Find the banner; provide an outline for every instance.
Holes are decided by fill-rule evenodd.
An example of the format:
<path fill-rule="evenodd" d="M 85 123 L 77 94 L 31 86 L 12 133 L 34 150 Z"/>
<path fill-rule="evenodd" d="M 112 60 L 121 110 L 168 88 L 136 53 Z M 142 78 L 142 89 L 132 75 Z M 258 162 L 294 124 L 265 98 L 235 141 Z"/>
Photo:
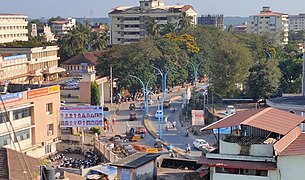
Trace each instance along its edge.
<path fill-rule="evenodd" d="M 103 119 L 104 115 L 103 114 L 103 108 L 100 106 L 63 106 L 65 107 L 60 107 L 60 127 L 87 127 L 100 126 L 104 126 Z"/>
<path fill-rule="evenodd" d="M 192 123 L 193 127 L 195 125 L 199 126 L 203 126 L 205 125 L 204 116 L 204 110 L 192 110 Z"/>

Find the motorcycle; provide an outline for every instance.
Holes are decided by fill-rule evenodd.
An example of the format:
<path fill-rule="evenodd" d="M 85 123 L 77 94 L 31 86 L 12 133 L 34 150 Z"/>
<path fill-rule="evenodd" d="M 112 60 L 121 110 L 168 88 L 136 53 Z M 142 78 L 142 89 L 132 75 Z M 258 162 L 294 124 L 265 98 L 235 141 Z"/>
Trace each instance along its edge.
<path fill-rule="evenodd" d="M 187 152 L 185 153 L 190 153 L 191 149 L 190 146 L 187 146 L 185 150 Z"/>
<path fill-rule="evenodd" d="M 172 151 L 174 150 L 169 150 L 169 157 L 174 158 L 179 156 L 177 154 Z"/>
<path fill-rule="evenodd" d="M 189 132 L 186 132 L 185 135 L 187 138 L 189 136 Z"/>

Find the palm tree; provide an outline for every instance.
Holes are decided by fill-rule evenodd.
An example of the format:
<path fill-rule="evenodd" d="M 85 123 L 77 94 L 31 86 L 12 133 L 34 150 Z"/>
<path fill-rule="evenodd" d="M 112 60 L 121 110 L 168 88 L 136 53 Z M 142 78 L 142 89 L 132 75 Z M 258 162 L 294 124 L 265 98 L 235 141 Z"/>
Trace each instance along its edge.
<path fill-rule="evenodd" d="M 158 22 L 155 17 L 149 17 L 146 22 L 146 27 L 147 33 L 150 37 L 151 36 L 155 37 L 159 35 L 160 27 L 158 24 Z"/>
<path fill-rule="evenodd" d="M 182 31 L 189 28 L 193 26 L 193 18 L 191 16 L 187 15 L 187 13 L 186 12 L 182 12 L 181 16 L 180 17 L 178 25 L 178 29 Z"/>
<path fill-rule="evenodd" d="M 174 33 L 177 27 L 177 23 L 173 23 L 167 22 L 167 24 L 163 25 L 162 26 L 160 32 L 161 35 L 164 35 L 170 33 Z"/>
<path fill-rule="evenodd" d="M 90 51 L 97 50 L 101 50 L 105 48 L 106 48 L 107 43 L 108 41 L 108 37 L 106 32 L 102 33 L 96 32 L 91 32 L 90 35 L 90 41 L 88 46 L 88 50 Z"/>

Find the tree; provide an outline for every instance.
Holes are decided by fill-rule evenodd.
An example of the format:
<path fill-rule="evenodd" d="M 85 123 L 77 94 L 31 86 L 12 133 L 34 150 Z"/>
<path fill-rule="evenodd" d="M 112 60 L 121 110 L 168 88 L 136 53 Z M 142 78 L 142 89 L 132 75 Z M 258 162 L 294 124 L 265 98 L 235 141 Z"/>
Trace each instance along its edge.
<path fill-rule="evenodd" d="M 177 27 L 177 23 L 173 23 L 167 22 L 167 24 L 161 26 L 160 31 L 160 35 L 164 36 L 165 35 L 170 33 L 174 33 Z"/>
<path fill-rule="evenodd" d="M 48 21 L 47 23 L 50 27 L 51 26 L 53 21 L 59 20 L 63 20 L 65 19 L 59 16 L 55 17 L 51 17 Z"/>
<path fill-rule="evenodd" d="M 268 60 L 263 60 L 255 64 L 250 70 L 250 74 L 248 80 L 248 88 L 247 86 L 248 91 L 247 92 L 250 97 L 256 99 L 264 98 L 268 98 L 272 97 L 278 93 L 278 90 L 280 83 L 281 72 L 277 66 L 278 64 L 276 60 L 272 60 L 270 59 Z"/>
<path fill-rule="evenodd" d="M 89 51 L 96 50 L 101 50 L 105 48 L 106 48 L 107 43 L 108 39 L 106 32 L 102 34 L 98 32 L 91 32 L 90 35 L 90 40 L 88 48 Z"/>
<path fill-rule="evenodd" d="M 179 19 L 178 27 L 179 31 L 184 31 L 191 27 L 193 27 L 192 17 L 187 14 L 186 12 L 182 12 L 182 13 Z"/>
<path fill-rule="evenodd" d="M 91 82 L 91 102 L 90 104 L 94 106 L 99 106 L 100 104 L 101 99 L 100 98 L 99 88 L 97 83 L 98 82 L 95 81 Z"/>
<path fill-rule="evenodd" d="M 158 24 L 158 22 L 155 17 L 148 17 L 145 26 L 146 24 L 146 29 L 148 36 L 151 36 L 155 37 L 159 35 L 160 27 Z"/>

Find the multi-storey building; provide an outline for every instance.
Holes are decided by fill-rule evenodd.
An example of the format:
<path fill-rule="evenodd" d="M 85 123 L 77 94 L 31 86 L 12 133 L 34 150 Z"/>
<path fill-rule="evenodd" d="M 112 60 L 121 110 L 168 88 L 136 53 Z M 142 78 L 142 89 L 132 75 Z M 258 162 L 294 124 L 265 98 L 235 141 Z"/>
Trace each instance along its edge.
<path fill-rule="evenodd" d="M 108 14 L 111 19 L 110 26 L 110 44 L 123 44 L 140 41 L 138 40 L 143 39 L 147 36 L 146 25 L 147 19 L 150 17 L 154 17 L 159 25 L 164 24 L 170 23 L 174 23 L 178 24 L 181 15 L 184 11 L 187 16 L 191 16 L 193 24 L 196 24 L 197 18 L 197 14 L 193 7 L 189 5 L 170 5 L 166 6 L 164 2 L 160 0 L 140 0 L 140 6 L 117 7 Z"/>
<path fill-rule="evenodd" d="M 274 180 L 284 180 L 289 179 L 300 180 L 304 179 L 305 173 L 304 159 L 305 157 L 305 135 L 303 127 L 305 117 L 293 114 L 289 112 L 271 108 L 251 110 L 243 111 L 239 111 L 234 114 L 205 127 L 201 130 L 213 130 L 218 140 L 218 149 L 212 152 L 208 153 L 197 162 L 203 165 L 204 172 L 209 174 L 211 180 Z M 229 133 L 224 136 L 218 133 Z"/>
<path fill-rule="evenodd" d="M 302 14 L 296 15 L 289 15 L 289 30 L 292 31 L 298 31 L 305 30 L 305 15 L 303 12 Z"/>
<path fill-rule="evenodd" d="M 288 18 L 288 14 L 280 13 L 271 11 L 269 7 L 263 7 L 263 9 L 260 13 L 260 14 L 249 16 L 249 19 L 247 25 L 247 32 L 250 33 L 263 34 L 268 33 L 272 34 L 279 39 L 279 41 L 283 44 L 288 44 L 288 37 L 289 27 Z"/>
<path fill-rule="evenodd" d="M 51 27 L 54 33 L 58 36 L 64 35 L 68 33 L 68 31 L 72 29 L 76 24 L 76 20 L 72 18 L 67 18 L 69 19 L 61 20 L 52 21 Z"/>
<path fill-rule="evenodd" d="M 222 15 L 203 15 L 200 17 L 198 17 L 197 23 L 201 25 L 205 25 L 218 27 L 218 28 L 223 30 L 224 28 L 224 16 Z"/>
<path fill-rule="evenodd" d="M 62 68 L 58 68 L 58 63 L 59 58 L 58 53 L 59 46 L 48 46 L 44 47 L 4 47 L 0 48 L 0 55 L 4 57 L 0 60 L 1 64 L 0 79 L 2 81 L 9 80 L 14 82 L 27 83 L 41 83 L 44 81 L 50 81 L 58 79 L 60 73 L 66 71 Z"/>
<path fill-rule="evenodd" d="M 7 94 L 1 95 L 1 100 L 3 101 L 4 105 L 1 102 L 0 109 L 0 146 L 20 151 L 20 147 L 23 153 L 33 157 L 44 157 L 56 151 L 56 144 L 58 141 L 59 117 L 60 97 L 59 86 L 40 87 L 36 86 L 27 86 L 31 90 L 24 91 L 22 85 L 9 85 L 8 90 L 11 93 Z"/>
<path fill-rule="evenodd" d="M 0 14 L 0 43 L 12 42 L 16 40 L 21 41 L 28 41 L 28 28 L 27 30 L 28 25 L 27 16 L 15 14 Z"/>

